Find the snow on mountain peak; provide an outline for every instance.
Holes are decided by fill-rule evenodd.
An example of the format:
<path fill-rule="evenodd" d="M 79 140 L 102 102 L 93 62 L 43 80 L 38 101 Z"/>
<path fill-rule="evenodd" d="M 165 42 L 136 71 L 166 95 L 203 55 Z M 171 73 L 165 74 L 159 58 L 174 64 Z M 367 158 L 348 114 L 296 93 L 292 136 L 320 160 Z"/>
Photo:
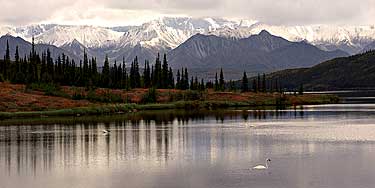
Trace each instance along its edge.
<path fill-rule="evenodd" d="M 124 46 L 141 44 L 143 46 L 161 46 L 168 49 L 172 49 L 178 46 L 192 36 L 199 33 L 203 34 L 207 34 L 213 31 L 226 27 L 233 29 L 239 26 L 237 22 L 223 19 L 215 18 L 200 18 L 178 17 L 164 17 L 144 24 L 139 27 L 131 29 L 125 33 L 123 37 L 121 37 L 119 45 Z"/>
<path fill-rule="evenodd" d="M 62 46 L 73 41 L 75 39 L 87 47 L 92 48 L 100 47 L 110 41 L 118 40 L 123 34 L 122 32 L 118 32 L 108 29 L 102 27 L 86 26 L 66 26 L 58 25 L 35 37 L 35 41 L 51 44 L 58 46 Z"/>
<path fill-rule="evenodd" d="M 214 35 L 222 37 L 238 39 L 246 38 L 252 35 L 259 34 L 263 29 L 271 34 L 282 37 L 290 41 L 306 41 L 317 46 L 322 49 L 328 50 L 341 49 L 351 53 L 356 53 L 375 40 L 375 26 L 339 26 L 319 25 L 297 26 L 278 26 L 270 25 L 252 20 L 238 19 L 206 18 L 180 17 L 163 17 L 145 23 L 139 26 L 127 26 L 110 28 L 91 26 L 76 26 L 49 24 L 42 24 L 17 27 L 10 27 L 4 26 L 0 27 L 0 34 L 4 35 L 8 33 L 14 36 L 18 36 L 30 41 L 33 36 L 35 37 L 35 42 L 40 43 L 52 44 L 59 47 L 71 43 L 76 40 L 87 48 L 126 47 L 140 46 L 157 49 L 171 49 L 175 48 L 184 42 L 193 35 L 198 34 Z"/>

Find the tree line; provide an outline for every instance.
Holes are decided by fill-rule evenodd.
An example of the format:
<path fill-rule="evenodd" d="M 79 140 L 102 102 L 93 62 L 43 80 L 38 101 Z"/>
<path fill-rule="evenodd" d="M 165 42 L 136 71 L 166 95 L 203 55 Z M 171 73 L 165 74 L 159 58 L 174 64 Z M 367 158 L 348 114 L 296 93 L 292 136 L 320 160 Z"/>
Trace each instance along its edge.
<path fill-rule="evenodd" d="M 162 57 L 158 54 L 153 65 L 146 59 L 144 63 L 143 70 L 140 69 L 140 64 L 137 57 L 131 62 L 130 67 L 127 67 L 124 59 L 120 63 L 115 60 L 111 67 L 108 56 L 105 57 L 104 64 L 101 71 L 99 69 L 97 59 L 93 57 L 89 58 L 85 49 L 83 59 L 78 63 L 63 53 L 54 60 L 49 49 L 39 55 L 35 50 L 34 39 L 32 42 L 32 48 L 28 56 L 20 57 L 18 45 L 16 48 L 13 62 L 11 59 L 8 40 L 6 44 L 6 52 L 3 60 L 0 60 L 0 81 L 7 80 L 13 83 L 21 84 L 42 83 L 51 83 L 70 86 L 93 88 L 99 87 L 103 88 L 120 89 L 145 88 L 192 90 L 200 90 L 213 89 L 216 91 L 235 91 L 239 89 L 243 92 L 282 92 L 280 81 L 267 79 L 265 74 L 254 78 L 248 78 L 245 71 L 240 85 L 233 81 L 225 81 L 224 77 L 223 68 L 220 72 L 215 74 L 215 80 L 205 82 L 204 79 L 198 79 L 198 77 L 189 77 L 189 73 L 187 68 L 178 69 L 176 74 L 174 74 L 172 68 L 169 66 L 166 53 Z"/>
<path fill-rule="evenodd" d="M 195 82 L 189 83 L 188 69 L 182 69 L 183 73 L 179 76 L 179 70 L 177 74 L 177 82 L 175 82 L 174 75 L 172 68 L 168 65 L 167 56 L 165 53 L 162 59 L 158 53 L 155 62 L 152 66 L 147 59 L 144 63 L 143 74 L 136 56 L 129 67 L 127 67 L 124 58 L 121 64 L 115 61 L 111 67 L 108 56 L 106 56 L 101 72 L 95 57 L 89 58 L 85 49 L 83 59 L 78 63 L 64 54 L 62 54 L 54 60 L 49 49 L 41 54 L 36 53 L 35 48 L 34 39 L 32 42 L 32 48 L 29 55 L 24 57 L 20 57 L 18 46 L 16 48 L 13 62 L 11 59 L 8 40 L 6 46 L 6 52 L 3 60 L 0 60 L 0 81 L 8 80 L 13 83 L 21 84 L 40 83 L 53 83 L 63 85 L 85 87 L 98 87 L 116 89 L 149 88 L 168 89 L 176 88 L 181 90 L 197 88 L 196 85 L 202 86 L 203 81 L 198 84 Z"/>
<path fill-rule="evenodd" d="M 256 92 L 268 92 L 272 93 L 273 92 L 277 92 L 282 93 L 283 91 L 283 89 L 279 80 L 277 79 L 270 79 L 266 77 L 266 74 L 263 74 L 262 77 L 259 73 L 257 77 L 249 78 L 247 77 L 247 73 L 245 72 L 244 71 L 243 76 L 241 82 L 241 91 L 244 92 L 251 92 L 249 91 Z M 250 83 L 251 81 L 251 85 Z"/>

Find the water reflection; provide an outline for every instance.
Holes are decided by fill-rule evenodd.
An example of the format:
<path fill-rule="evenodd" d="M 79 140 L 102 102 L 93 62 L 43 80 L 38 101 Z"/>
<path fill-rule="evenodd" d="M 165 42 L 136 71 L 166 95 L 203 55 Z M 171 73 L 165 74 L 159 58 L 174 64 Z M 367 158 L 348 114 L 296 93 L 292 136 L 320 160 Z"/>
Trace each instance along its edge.
<path fill-rule="evenodd" d="M 375 112 L 360 111 L 356 114 L 343 111 L 335 112 L 328 109 L 318 110 L 314 107 L 296 107 L 288 110 L 275 111 L 266 109 L 258 110 L 204 111 L 189 112 L 179 111 L 147 112 L 116 116 L 67 118 L 61 119 L 37 119 L 21 121 L 7 120 L 0 122 L 0 182 L 6 182 L 3 187 L 123 187 L 125 183 L 130 187 L 248 187 L 252 185 L 259 187 L 347 187 L 356 185 L 356 171 L 347 171 L 356 166 L 367 175 L 360 175 L 370 186 L 373 182 L 370 176 L 375 174 L 374 169 L 360 161 L 370 161 L 374 156 L 375 131 L 371 117 L 375 117 Z M 249 171 L 252 164 L 262 163 L 268 156 L 274 160 L 272 173 L 256 173 Z M 110 134 L 103 134 L 102 130 L 109 130 Z M 346 181 L 339 181 L 339 177 L 346 177 Z M 71 180 L 79 185 L 72 186 Z M 327 175 L 335 179 L 327 180 Z"/>
<path fill-rule="evenodd" d="M 137 160 L 146 160 L 162 164 L 168 162 L 168 159 L 182 153 L 187 156 L 192 155 L 192 151 L 188 151 L 192 143 L 191 139 L 196 139 L 197 135 L 193 135 L 193 131 L 190 132 L 191 126 L 188 126 L 190 122 L 201 123 L 214 121 L 223 124 L 227 121 L 250 121 L 256 119 L 261 119 L 285 117 L 290 117 L 303 118 L 303 113 L 296 111 L 284 112 L 276 111 L 256 110 L 252 111 L 244 110 L 225 112 L 173 113 L 145 113 L 132 115 L 125 118 L 114 117 L 113 120 L 103 123 L 92 121 L 77 120 L 78 123 L 47 123 L 43 125 L 22 125 L 12 126 L 6 125 L 0 126 L 0 161 L 4 162 L 2 166 L 6 169 L 8 175 L 17 174 L 34 174 L 45 173 L 53 169 L 62 168 L 83 167 L 88 168 L 91 166 L 105 165 L 110 166 L 115 165 L 116 161 Z M 212 143 L 208 149 L 213 149 L 219 146 L 217 141 L 209 140 L 205 140 Z M 101 130 L 111 130 L 110 134 L 104 135 Z M 212 136 L 203 139 L 208 139 Z"/>

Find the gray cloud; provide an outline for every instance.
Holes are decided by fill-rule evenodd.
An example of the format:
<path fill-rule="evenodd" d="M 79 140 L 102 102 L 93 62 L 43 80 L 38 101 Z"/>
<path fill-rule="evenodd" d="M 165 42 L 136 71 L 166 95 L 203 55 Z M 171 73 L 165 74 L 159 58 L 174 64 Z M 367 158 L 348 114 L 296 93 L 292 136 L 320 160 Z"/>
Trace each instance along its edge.
<path fill-rule="evenodd" d="M 0 16 L 0 22 L 2 23 L 16 25 L 27 24 L 31 22 L 37 22 L 42 21 L 48 18 L 52 15 L 62 7 L 65 7 L 74 4 L 75 0 L 58 0 L 54 1 L 38 0 L 0 0 L 1 7 Z"/>
<path fill-rule="evenodd" d="M 86 23 L 99 25 L 104 24 L 109 24 L 134 23 L 134 20 L 143 21 L 164 15 L 185 15 L 195 17 L 231 17 L 255 19 L 264 22 L 274 24 L 302 25 L 305 24 L 374 24 L 373 18 L 375 17 L 375 0 L 263 0 L 36 0 L 32 1 L 28 0 L 0 0 L 3 7 L 0 13 L 0 22 L 10 24 L 25 24 L 33 22 L 53 21 L 57 22 L 80 23 L 78 24 Z"/>
<path fill-rule="evenodd" d="M 146 10 L 144 9 L 151 10 L 155 10 L 171 12 L 174 11 L 182 11 L 203 10 L 217 8 L 218 8 L 222 5 L 224 1 L 222 0 L 125 0 L 121 1 L 117 0 L 111 0 L 109 1 L 105 1 L 107 2 L 109 7 L 112 8 L 120 8 L 130 10 L 136 9 L 141 10 Z"/>

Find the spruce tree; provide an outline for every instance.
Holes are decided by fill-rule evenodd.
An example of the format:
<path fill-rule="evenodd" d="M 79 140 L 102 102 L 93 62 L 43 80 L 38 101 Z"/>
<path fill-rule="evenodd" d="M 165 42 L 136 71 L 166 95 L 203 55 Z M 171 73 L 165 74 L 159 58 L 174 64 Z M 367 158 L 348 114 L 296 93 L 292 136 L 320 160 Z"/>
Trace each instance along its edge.
<path fill-rule="evenodd" d="M 3 74 L 5 78 L 5 79 L 9 79 L 10 65 L 10 56 L 9 43 L 7 39 L 6 44 L 6 51 L 4 59 L 5 61 L 4 68 L 3 72 L 4 72 Z"/>
<path fill-rule="evenodd" d="M 219 89 L 218 76 L 216 72 L 215 77 L 215 83 L 214 87 L 215 91 L 218 91 Z"/>
<path fill-rule="evenodd" d="M 83 66 L 83 77 L 82 79 L 84 84 L 87 85 L 88 83 L 89 78 L 88 78 L 90 74 L 89 73 L 89 65 L 88 58 L 85 48 L 84 50 Z"/>
<path fill-rule="evenodd" d="M 144 67 L 143 79 L 144 77 L 144 87 L 146 88 L 150 88 L 151 84 L 151 80 L 150 69 L 149 63 L 146 59 Z"/>
<path fill-rule="evenodd" d="M 263 72 L 263 76 L 262 87 L 262 91 L 265 92 L 267 91 L 266 78 L 266 76 Z"/>
<path fill-rule="evenodd" d="M 299 88 L 299 95 L 303 95 L 304 93 L 304 88 L 302 83 Z"/>
<path fill-rule="evenodd" d="M 185 80 L 184 87 L 185 91 L 187 89 L 189 89 L 189 76 L 187 68 L 185 68 L 185 74 L 184 72 L 185 79 L 184 77 Z"/>
<path fill-rule="evenodd" d="M 185 85 L 185 77 L 184 73 L 185 75 L 184 70 L 182 67 L 181 72 L 181 78 L 180 89 L 184 90 L 185 88 L 184 89 Z"/>
<path fill-rule="evenodd" d="M 242 92 L 247 92 L 249 90 L 248 87 L 248 78 L 246 72 L 244 72 L 242 80 Z"/>
<path fill-rule="evenodd" d="M 160 54 L 159 53 L 156 59 L 155 65 L 153 73 L 153 86 L 157 88 L 161 88 L 162 86 L 161 80 L 162 78 L 162 70 L 160 58 Z"/>
<path fill-rule="evenodd" d="M 171 67 L 170 66 L 168 73 L 169 74 L 168 77 L 169 77 L 168 80 L 169 83 L 168 88 L 174 89 L 173 88 L 175 87 L 174 78 L 173 71 Z"/>
<path fill-rule="evenodd" d="M 181 79 L 180 70 L 178 70 L 176 76 L 176 89 L 181 89 Z"/>
<path fill-rule="evenodd" d="M 15 60 L 17 71 L 18 72 L 22 71 L 21 70 L 21 66 L 19 61 L 20 61 L 19 53 L 19 49 L 17 45 L 16 47 L 15 56 Z"/>
<path fill-rule="evenodd" d="M 261 79 L 260 74 L 258 74 L 257 81 L 257 91 L 261 92 L 262 91 L 261 84 Z"/>
<path fill-rule="evenodd" d="M 109 82 L 110 78 L 110 68 L 109 64 L 108 55 L 106 55 L 104 64 L 102 72 L 102 87 L 108 88 L 110 81 Z"/>
<path fill-rule="evenodd" d="M 258 92 L 257 84 L 256 79 L 253 79 L 253 85 L 252 83 L 253 91 L 254 92 Z"/>
<path fill-rule="evenodd" d="M 163 61 L 162 69 L 161 78 L 161 87 L 164 88 L 168 88 L 169 84 L 170 86 L 169 79 L 169 70 L 166 54 L 164 54 Z"/>
<path fill-rule="evenodd" d="M 205 87 L 204 80 L 203 78 L 201 79 L 200 90 L 204 91 L 202 90 L 205 90 Z"/>
<path fill-rule="evenodd" d="M 220 91 L 224 91 L 225 89 L 225 85 L 224 76 L 222 68 L 221 67 L 220 74 L 219 85 L 219 89 Z"/>
<path fill-rule="evenodd" d="M 122 88 L 127 89 L 128 89 L 128 77 L 126 65 L 124 56 L 123 58 L 122 67 L 123 68 L 122 72 L 123 70 L 122 75 L 123 75 L 122 78 L 123 76 L 122 84 Z"/>

